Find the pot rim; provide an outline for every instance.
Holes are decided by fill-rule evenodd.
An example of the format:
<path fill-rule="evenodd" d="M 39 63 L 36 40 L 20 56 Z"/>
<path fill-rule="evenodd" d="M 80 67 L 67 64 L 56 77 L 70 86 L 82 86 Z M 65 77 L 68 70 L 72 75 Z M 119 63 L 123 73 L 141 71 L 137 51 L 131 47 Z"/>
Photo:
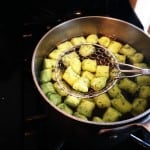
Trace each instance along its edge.
<path fill-rule="evenodd" d="M 47 33 L 44 34 L 37 44 L 34 50 L 31 62 L 31 69 L 33 80 L 35 84 L 37 89 L 46 102 L 51 106 L 57 111 L 67 117 L 76 121 L 80 121 L 79 122 L 93 125 L 109 127 L 116 126 L 124 125 L 127 124 L 139 121 L 145 117 L 150 114 L 150 108 L 145 111 L 142 113 L 134 117 L 131 117 L 131 118 L 119 121 L 111 122 L 97 122 L 86 120 L 81 119 L 69 114 L 68 114 L 60 109 L 51 102 L 49 100 L 45 95 L 41 89 L 37 80 L 35 73 L 35 58 L 37 51 L 38 48 L 41 43 L 47 36 L 49 34 L 54 30 L 65 24 L 73 21 L 76 20 L 92 18 L 101 18 L 108 19 L 124 23 L 125 24 L 129 24 L 127 25 L 131 26 L 137 30 L 138 30 L 143 33 L 143 34 L 149 38 L 150 38 L 143 30 L 133 24 L 130 23 L 120 19 L 111 17 L 103 16 L 82 16 L 84 17 L 79 17 L 71 19 L 70 19 L 59 24 L 50 29 Z"/>

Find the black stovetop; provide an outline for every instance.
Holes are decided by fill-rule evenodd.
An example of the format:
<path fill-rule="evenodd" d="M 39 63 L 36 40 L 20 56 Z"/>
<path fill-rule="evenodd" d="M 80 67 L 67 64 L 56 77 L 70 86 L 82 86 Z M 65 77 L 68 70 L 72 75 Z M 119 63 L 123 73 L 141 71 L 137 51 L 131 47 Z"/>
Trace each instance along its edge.
<path fill-rule="evenodd" d="M 113 0 L 97 1 L 99 0 L 73 1 L 69 2 L 65 0 L 52 2 L 48 1 L 36 1 L 32 0 L 32 1 L 24 3 L 23 17 L 23 29 L 20 21 L 18 21 L 16 16 L 16 23 L 12 23 L 13 29 L 9 27 L 8 23 L 2 22 L 0 28 L 0 38 L 1 42 L 0 47 L 2 56 L 0 60 L 1 67 L 0 82 L 1 89 L 0 98 L 0 114 L 1 118 L 0 139 L 0 144 L 5 150 L 10 146 L 17 149 L 48 150 L 59 150 L 90 149 L 92 149 L 81 144 L 81 138 L 77 137 L 76 138 L 71 135 L 69 137 L 60 133 L 62 129 L 58 129 L 56 125 L 52 123 L 45 109 L 45 106 L 33 82 L 31 71 L 31 61 L 33 52 L 37 43 L 47 31 L 56 25 L 66 20 L 73 18 L 82 16 L 95 15 L 110 16 L 124 20 L 134 24 L 141 28 L 143 28 L 140 22 L 132 11 L 127 1 L 121 1 L 121 6 L 119 0 Z M 120 144 L 116 144 L 109 149 L 128 149 L 132 147 L 137 150 L 144 150 L 144 147 L 134 142 L 132 138 L 127 138 L 129 139 L 123 140 Z"/>

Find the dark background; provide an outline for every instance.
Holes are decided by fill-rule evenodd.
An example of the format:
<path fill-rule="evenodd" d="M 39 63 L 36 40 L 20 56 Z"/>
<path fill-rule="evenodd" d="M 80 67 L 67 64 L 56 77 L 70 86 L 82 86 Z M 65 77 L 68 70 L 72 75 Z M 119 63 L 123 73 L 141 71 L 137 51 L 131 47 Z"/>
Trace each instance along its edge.
<path fill-rule="evenodd" d="M 96 15 L 109 16 L 125 20 L 134 24 L 141 28 L 143 28 L 140 22 L 136 17 L 129 4 L 127 0 L 121 0 L 123 1 L 115 0 L 69 0 L 56 0 L 52 1 L 48 0 L 26 0 L 19 2 L 11 1 L 7 1 L 3 2 L 0 6 L 0 70 L 1 68 L 0 77 L 0 149 L 3 150 L 9 149 L 10 147 L 14 149 L 23 149 L 24 137 L 24 122 L 25 114 L 32 115 L 32 106 L 35 104 L 30 105 L 30 103 L 24 105 L 24 101 L 30 101 L 34 100 L 32 96 L 26 96 L 26 94 L 30 94 L 30 91 L 26 91 L 24 86 L 26 81 L 29 81 L 23 71 L 27 69 L 30 73 L 30 63 L 34 47 L 40 38 L 48 31 L 44 28 L 47 26 L 51 26 L 51 27 L 71 18 L 78 17 L 74 12 L 81 12 L 81 16 L 90 15 Z M 24 42 L 23 33 L 30 31 L 34 33 L 32 38 L 35 37 L 35 41 L 33 38 L 31 41 L 31 46 L 28 45 L 28 42 Z M 29 80 L 32 84 L 32 81 L 31 75 Z M 32 87 L 30 89 L 32 92 Z"/>

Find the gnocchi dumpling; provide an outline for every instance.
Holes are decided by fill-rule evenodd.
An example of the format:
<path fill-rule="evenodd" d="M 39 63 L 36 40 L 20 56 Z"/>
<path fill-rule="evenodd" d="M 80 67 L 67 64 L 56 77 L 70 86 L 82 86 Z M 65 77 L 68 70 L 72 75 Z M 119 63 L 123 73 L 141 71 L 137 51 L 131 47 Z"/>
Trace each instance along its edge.
<path fill-rule="evenodd" d="M 72 115 L 73 114 L 73 110 L 66 104 L 65 103 L 61 103 L 57 105 L 59 109 L 60 109 L 67 113 Z"/>
<path fill-rule="evenodd" d="M 82 73 L 81 72 L 81 63 L 80 59 L 76 58 L 72 58 L 71 62 L 70 60 L 70 65 L 74 72 L 78 74 Z"/>
<path fill-rule="evenodd" d="M 65 71 L 63 75 L 63 79 L 70 85 L 73 86 L 73 84 L 81 77 L 76 73 L 75 73 L 71 67 L 70 65 Z"/>
<path fill-rule="evenodd" d="M 62 99 L 62 97 L 58 94 L 56 93 L 52 93 L 50 92 L 46 94 L 46 95 L 51 102 L 55 105 L 57 105 L 61 103 Z"/>
<path fill-rule="evenodd" d="M 131 45 L 127 44 L 123 45 L 119 50 L 119 53 L 124 55 L 127 56 L 131 56 L 135 54 L 136 52 L 136 51 Z"/>
<path fill-rule="evenodd" d="M 123 79 L 121 79 L 118 85 L 120 89 L 124 90 L 129 93 L 133 94 L 138 90 L 138 86 L 136 82 L 132 81 L 131 79 L 125 78 Z"/>
<path fill-rule="evenodd" d="M 139 86 L 144 85 L 150 85 L 150 76 L 143 75 L 141 76 L 137 76 L 135 80 L 136 80 L 136 81 Z"/>
<path fill-rule="evenodd" d="M 98 77 L 104 77 L 109 78 L 109 66 L 103 65 L 97 65 L 96 72 L 95 76 Z"/>
<path fill-rule="evenodd" d="M 43 83 L 50 81 L 52 78 L 52 69 L 43 69 L 42 71 L 41 69 L 40 76 L 40 82 Z"/>
<path fill-rule="evenodd" d="M 70 41 L 66 41 L 58 45 L 57 46 L 57 47 L 61 52 L 71 49 L 73 46 L 71 42 Z"/>
<path fill-rule="evenodd" d="M 90 117 L 92 116 L 93 111 L 95 107 L 95 103 L 91 101 L 86 100 L 82 100 L 78 106 L 77 108 L 77 112 L 80 113 L 80 114 L 85 116 L 89 118 Z"/>
<path fill-rule="evenodd" d="M 104 114 L 103 113 L 103 117 L 102 118 L 104 122 L 113 122 L 119 120 L 119 118 L 123 115 L 121 113 L 114 108 L 112 107 L 108 107 Z"/>
<path fill-rule="evenodd" d="M 76 108 L 79 104 L 81 100 L 81 99 L 74 96 L 69 95 L 65 98 L 64 103 L 73 108 Z"/>
<path fill-rule="evenodd" d="M 93 45 L 85 44 L 86 45 L 81 45 L 79 49 L 79 54 L 84 57 L 86 57 L 92 54 L 93 52 L 94 54 L 95 48 Z"/>
<path fill-rule="evenodd" d="M 89 84 L 89 80 L 88 79 L 84 77 L 79 77 L 81 78 L 78 78 L 75 82 L 72 87 L 74 88 L 72 89 L 74 89 L 81 92 L 88 92 Z"/>
<path fill-rule="evenodd" d="M 81 76 L 86 78 L 89 79 L 90 82 L 93 78 L 94 76 L 94 74 L 88 71 L 83 71 L 81 74 Z"/>
<path fill-rule="evenodd" d="M 140 87 L 139 92 L 139 97 L 143 98 L 147 98 L 150 97 L 150 86 L 148 86 L 144 85 Z"/>
<path fill-rule="evenodd" d="M 125 63 L 126 61 L 126 56 L 124 55 L 120 55 L 122 54 L 115 53 L 114 55 L 116 58 L 118 62 Z"/>
<path fill-rule="evenodd" d="M 57 61 L 58 60 L 54 59 L 45 58 L 43 61 L 43 69 L 53 69 L 55 66 L 57 62 Z"/>
<path fill-rule="evenodd" d="M 108 47 L 108 50 L 112 52 L 113 53 L 118 53 L 122 46 L 122 44 L 120 42 L 112 40 Z"/>
<path fill-rule="evenodd" d="M 74 116 L 83 120 L 86 120 L 87 122 L 88 118 L 84 115 L 83 115 L 78 112 L 74 112 L 73 116 Z"/>
<path fill-rule="evenodd" d="M 107 93 L 103 93 L 105 94 L 102 94 L 94 98 L 95 102 L 97 106 L 97 107 L 102 109 L 107 108 L 111 106 L 111 102 L 109 97 Z"/>
<path fill-rule="evenodd" d="M 111 41 L 111 39 L 110 38 L 105 36 L 101 36 L 98 40 L 98 43 L 103 46 L 106 47 L 108 47 Z"/>
<path fill-rule="evenodd" d="M 63 90 L 58 83 L 59 82 L 55 82 L 53 85 L 55 89 L 58 93 L 59 95 L 63 96 L 67 96 L 69 94 Z"/>
<path fill-rule="evenodd" d="M 95 72 L 97 67 L 97 63 L 96 60 L 94 60 L 87 58 L 89 59 L 85 59 L 83 60 L 81 66 L 82 64 L 82 70 L 91 72 Z"/>
<path fill-rule="evenodd" d="M 59 49 L 57 49 L 53 50 L 53 51 L 49 53 L 48 57 L 52 59 L 56 59 L 57 60 L 62 53 Z"/>
<path fill-rule="evenodd" d="M 76 46 L 74 45 L 79 45 L 87 42 L 86 41 L 86 40 L 84 36 L 80 36 L 78 37 L 74 37 L 70 40 L 73 45 Z"/>
<path fill-rule="evenodd" d="M 69 66 L 71 61 L 72 61 L 73 58 L 79 58 L 78 54 L 75 52 L 70 52 L 72 53 L 67 54 L 62 57 L 62 61 L 65 66 Z"/>
<path fill-rule="evenodd" d="M 118 84 L 115 84 L 109 91 L 108 89 L 108 93 L 111 98 L 113 98 L 120 94 L 121 92 L 120 87 L 119 89 Z"/>
<path fill-rule="evenodd" d="M 98 38 L 97 34 L 91 34 L 89 35 L 88 35 L 86 39 L 87 43 L 91 43 L 94 44 L 98 42 Z"/>
<path fill-rule="evenodd" d="M 124 98 L 120 98 L 122 97 L 118 98 L 118 97 L 111 100 L 111 102 L 113 107 L 120 112 L 124 114 L 125 113 L 127 113 L 131 111 L 132 109 L 132 104 Z"/>
<path fill-rule="evenodd" d="M 95 90 L 96 91 L 98 91 L 104 88 L 106 85 L 107 78 L 105 77 L 94 77 L 91 81 L 91 88 Z"/>
<path fill-rule="evenodd" d="M 98 116 L 93 116 L 92 121 L 97 122 L 104 122 L 103 119 Z"/>
<path fill-rule="evenodd" d="M 137 63 L 141 63 L 143 61 L 144 57 L 145 56 L 141 53 L 135 53 L 134 55 L 130 56 L 129 55 L 129 60 L 131 63 L 132 64 Z"/>
<path fill-rule="evenodd" d="M 139 97 L 135 98 L 132 104 L 133 107 L 132 112 L 133 116 L 135 116 L 145 111 L 148 105 L 148 101 L 144 98 L 140 98 Z"/>
<path fill-rule="evenodd" d="M 52 83 L 53 82 L 45 82 L 47 83 L 42 83 L 40 86 L 44 94 L 51 93 L 56 93 L 56 91 Z"/>

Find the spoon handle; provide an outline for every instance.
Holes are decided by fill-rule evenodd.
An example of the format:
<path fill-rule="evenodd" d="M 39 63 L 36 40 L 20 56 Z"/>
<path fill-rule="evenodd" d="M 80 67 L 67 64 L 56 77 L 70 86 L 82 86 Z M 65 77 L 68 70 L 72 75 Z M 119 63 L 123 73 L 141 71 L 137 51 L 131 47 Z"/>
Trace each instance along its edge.
<path fill-rule="evenodd" d="M 138 67 L 137 67 L 133 65 L 122 63 L 118 63 L 120 73 L 125 73 L 125 75 L 119 74 L 121 75 L 117 78 L 133 77 L 134 77 L 142 75 L 150 75 L 150 69 L 145 69 Z"/>
<path fill-rule="evenodd" d="M 141 69 L 143 75 L 150 75 L 150 69 Z"/>

